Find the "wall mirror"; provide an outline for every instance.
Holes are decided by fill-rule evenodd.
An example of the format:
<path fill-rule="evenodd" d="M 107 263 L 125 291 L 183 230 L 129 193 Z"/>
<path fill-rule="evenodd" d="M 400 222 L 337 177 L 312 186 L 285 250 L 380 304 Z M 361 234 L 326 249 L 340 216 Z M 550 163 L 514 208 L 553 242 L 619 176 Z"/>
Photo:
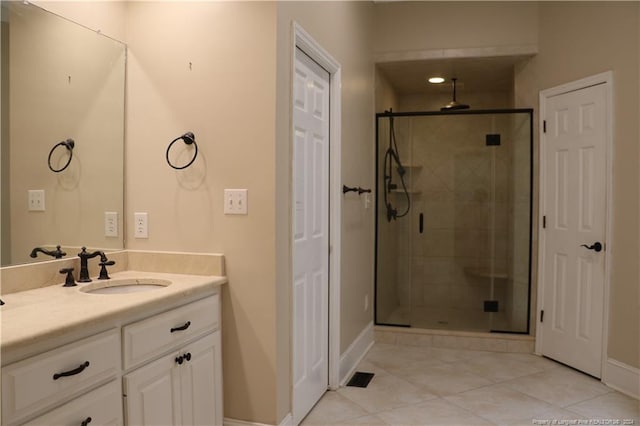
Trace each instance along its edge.
<path fill-rule="evenodd" d="M 0 258 L 2 266 L 53 259 L 39 252 L 36 258 L 29 256 L 36 247 L 51 249 L 59 245 L 68 258 L 76 256 L 81 246 L 110 250 L 123 249 L 124 125 L 126 45 L 26 2 L 2 2 L 1 17 L 1 186 L 1 245 Z"/>

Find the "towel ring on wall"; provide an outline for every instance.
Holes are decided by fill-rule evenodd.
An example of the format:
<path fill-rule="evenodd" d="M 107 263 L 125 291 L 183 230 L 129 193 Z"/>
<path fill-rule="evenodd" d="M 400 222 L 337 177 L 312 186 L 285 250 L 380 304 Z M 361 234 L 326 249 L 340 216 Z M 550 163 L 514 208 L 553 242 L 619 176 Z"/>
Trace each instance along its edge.
<path fill-rule="evenodd" d="M 198 153 L 198 149 L 197 145 L 195 141 L 195 135 L 191 132 L 187 132 L 184 134 L 176 138 L 171 142 L 167 148 L 166 153 L 166 159 L 168 164 L 173 168 L 177 170 L 181 170 L 186 168 L 190 166 L 194 162 L 196 158 Z M 195 148 L 194 156 L 188 163 L 183 166 L 176 166 L 172 164 L 169 158 L 169 152 L 173 144 L 179 140 L 183 140 L 185 144 L 189 145 L 193 144 Z"/>
<path fill-rule="evenodd" d="M 53 146 L 49 154 L 48 159 L 48 165 L 51 171 L 58 173 L 66 169 L 69 165 L 72 159 L 73 153 L 73 149 L 75 145 L 74 139 L 69 139 L 60 142 Z M 69 157 L 67 162 L 62 168 L 58 169 L 53 169 L 51 162 L 51 158 L 54 151 L 58 146 L 64 146 L 69 152 Z"/>

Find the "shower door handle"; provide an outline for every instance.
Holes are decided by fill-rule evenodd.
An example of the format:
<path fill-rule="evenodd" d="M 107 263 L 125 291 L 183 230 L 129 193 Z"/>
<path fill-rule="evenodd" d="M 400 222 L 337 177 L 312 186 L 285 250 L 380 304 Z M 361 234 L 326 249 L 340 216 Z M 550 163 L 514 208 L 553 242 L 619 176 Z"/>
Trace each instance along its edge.
<path fill-rule="evenodd" d="M 424 217 L 423 213 L 420 213 L 419 216 L 419 233 L 422 234 L 424 229 Z"/>

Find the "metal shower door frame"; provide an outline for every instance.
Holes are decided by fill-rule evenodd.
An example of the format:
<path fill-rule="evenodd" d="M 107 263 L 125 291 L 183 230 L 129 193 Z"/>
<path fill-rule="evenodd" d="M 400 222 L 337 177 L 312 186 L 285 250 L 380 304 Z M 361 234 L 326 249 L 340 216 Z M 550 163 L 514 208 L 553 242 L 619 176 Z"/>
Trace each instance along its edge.
<path fill-rule="evenodd" d="M 376 202 L 374 215 L 375 225 L 374 254 L 374 298 L 373 303 L 374 325 L 410 328 L 411 324 L 397 324 L 378 322 L 378 253 L 379 233 L 378 229 L 379 219 L 379 208 L 378 204 L 380 197 L 379 172 L 380 152 L 379 148 L 380 134 L 380 119 L 396 117 L 443 116 L 466 115 L 525 114 L 529 115 L 529 163 L 530 168 L 529 185 L 529 241 L 527 307 L 526 326 L 526 331 L 512 331 L 490 330 L 488 332 L 528 335 L 530 331 L 531 315 L 532 262 L 533 246 L 533 219 L 534 163 L 533 159 L 534 151 L 534 137 L 533 108 L 515 108 L 511 109 L 500 109 L 433 111 L 403 112 L 390 112 L 376 113 L 375 130 L 375 186 Z"/>

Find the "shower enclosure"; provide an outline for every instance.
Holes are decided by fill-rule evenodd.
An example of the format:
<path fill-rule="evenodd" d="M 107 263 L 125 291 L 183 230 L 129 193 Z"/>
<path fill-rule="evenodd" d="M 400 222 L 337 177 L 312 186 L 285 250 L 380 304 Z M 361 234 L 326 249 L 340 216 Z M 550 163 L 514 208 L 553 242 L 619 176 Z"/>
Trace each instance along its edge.
<path fill-rule="evenodd" d="M 528 109 L 406 113 L 384 112 L 376 116 L 377 161 L 376 266 L 375 318 L 377 324 L 468 331 L 529 333 L 532 154 L 532 110 Z"/>

